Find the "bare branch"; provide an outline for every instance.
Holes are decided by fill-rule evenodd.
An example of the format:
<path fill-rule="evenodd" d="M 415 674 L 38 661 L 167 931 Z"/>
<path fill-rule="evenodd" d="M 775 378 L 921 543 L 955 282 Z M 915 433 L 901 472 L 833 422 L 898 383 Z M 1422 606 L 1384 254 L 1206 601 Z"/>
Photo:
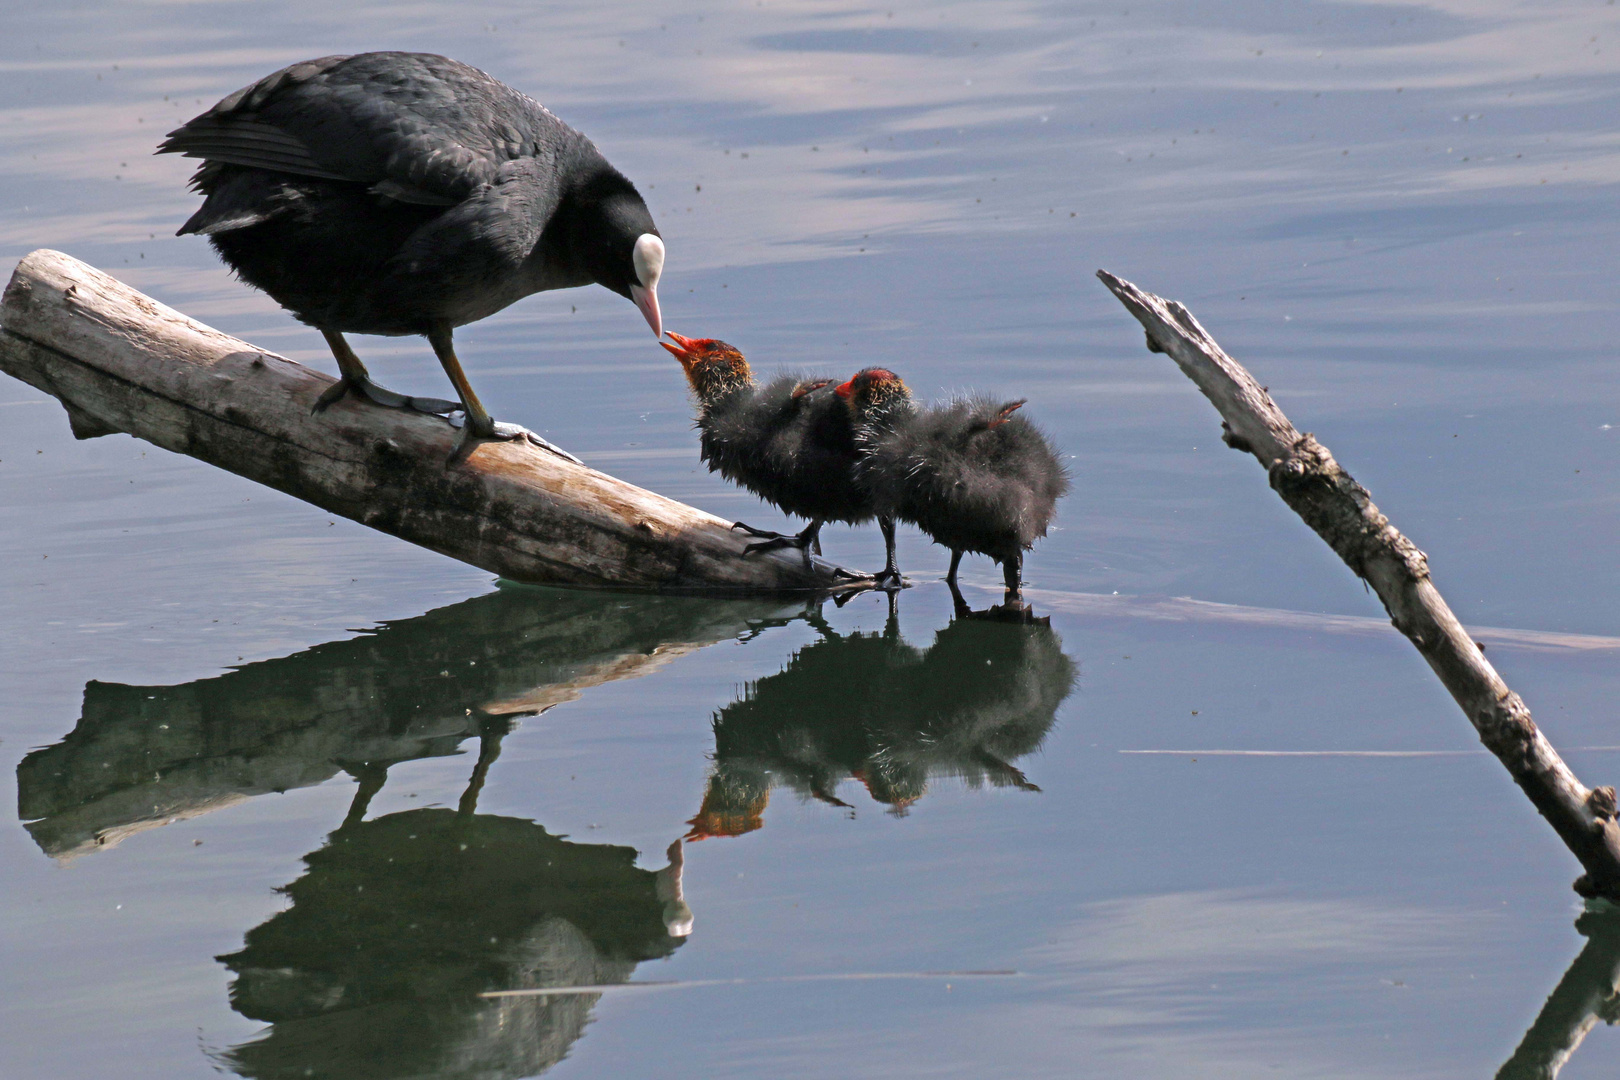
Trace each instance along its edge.
<path fill-rule="evenodd" d="M 1501 762 L 1587 871 L 1574 885 L 1583 896 L 1620 900 L 1620 828 L 1615 823 L 1616 797 L 1613 787 L 1587 789 L 1573 774 L 1535 724 L 1527 707 L 1507 686 L 1454 615 L 1430 579 L 1426 556 L 1391 524 L 1361 487 L 1309 433 L 1301 435 L 1244 367 L 1228 356 L 1182 305 L 1154 296 L 1103 270 L 1098 276 L 1143 325 L 1150 350 L 1169 354 L 1222 415 L 1227 444 L 1253 454 L 1267 470 L 1272 487 L 1378 595 L 1397 630 L 1412 641 L 1472 723 L 1482 742 Z"/>

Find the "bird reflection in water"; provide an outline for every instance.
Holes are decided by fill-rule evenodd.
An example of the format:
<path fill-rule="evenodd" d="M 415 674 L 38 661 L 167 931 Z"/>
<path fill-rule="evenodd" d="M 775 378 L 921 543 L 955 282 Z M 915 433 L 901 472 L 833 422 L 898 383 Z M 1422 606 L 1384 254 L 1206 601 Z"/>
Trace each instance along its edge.
<path fill-rule="evenodd" d="M 1075 670 L 1048 620 L 1034 618 L 1022 607 L 970 613 L 959 604 L 958 617 L 921 650 L 902 639 L 893 610 L 882 632 L 839 634 L 813 616 L 821 639 L 799 650 L 783 670 L 749 685 L 741 699 L 721 709 L 713 719 L 716 747 L 709 785 L 687 839 L 739 835 L 759 829 L 772 787 L 786 784 L 802 796 L 853 811 L 836 791 L 847 777 L 860 781 L 872 798 L 900 816 L 924 794 L 932 777 L 955 776 L 976 787 L 984 784 L 1039 791 L 1012 762 L 1038 749 L 1075 682 Z"/>
<path fill-rule="evenodd" d="M 501 992 L 625 983 L 640 962 L 670 956 L 693 930 L 693 914 L 682 896 L 682 841 L 671 844 L 662 870 L 640 870 L 633 848 L 570 842 L 525 819 L 477 813 L 480 792 L 516 720 L 578 697 L 590 687 L 651 672 L 678 655 L 804 617 L 823 637 L 718 715 L 715 778 L 694 836 L 755 828 L 771 784 L 783 780 L 841 806 L 834 789 L 849 774 L 898 811 L 919 797 L 931 775 L 1034 788 L 1011 761 L 1039 746 L 1074 678 L 1050 627 L 958 618 L 924 651 L 903 642 L 892 614 L 882 633 L 837 635 L 803 602 L 610 595 L 528 589 L 495 592 L 368 633 L 181 686 L 87 684 L 82 719 L 62 742 L 30 753 L 18 767 L 19 811 L 43 851 L 61 859 L 105 849 L 136 833 L 260 795 L 319 784 L 344 771 L 358 780 L 349 813 L 284 892 L 291 905 L 245 935 L 244 947 L 219 959 L 232 972 L 231 1003 L 243 1015 L 270 1024 L 258 1038 L 214 1053 L 219 1066 L 248 1077 L 515 1077 L 536 1075 L 560 1060 L 582 1033 L 599 991 L 486 997 Z M 370 804 L 397 762 L 457 753 L 468 738 L 479 748 L 458 808 L 423 808 L 367 819 Z"/>
<path fill-rule="evenodd" d="M 557 1062 L 582 1032 L 597 994 L 483 999 L 488 991 L 624 983 L 639 962 L 672 954 L 694 925 L 681 889 L 682 844 L 672 844 L 663 870 L 639 870 L 632 848 L 570 842 L 525 819 L 476 813 L 479 794 L 516 720 L 581 696 L 591 686 L 650 673 L 675 656 L 799 616 L 805 605 L 767 600 L 714 600 L 519 589 L 486 595 L 348 639 L 177 687 L 88 684 L 81 721 L 63 742 L 28 755 L 18 768 L 20 811 L 31 834 L 47 853 L 63 858 L 104 849 L 135 833 L 262 794 L 318 784 L 344 771 L 359 780 L 348 814 L 285 892 L 292 905 L 247 934 L 243 949 L 220 959 L 233 973 L 231 1004 L 245 1016 L 271 1024 L 259 1038 L 216 1054 L 219 1065 L 250 1077 L 529 1077 Z M 457 809 L 423 808 L 366 820 L 367 808 L 399 761 L 456 753 L 467 738 L 477 739 L 477 755 Z"/>
<path fill-rule="evenodd" d="M 246 1077 L 443 1078 L 512 1078 L 536 1075 L 561 1060 L 582 1033 L 600 992 L 485 998 L 486 992 L 626 983 L 638 963 L 671 955 L 692 929 L 693 917 L 681 894 L 682 845 L 678 839 L 668 849 L 669 865 L 656 872 L 636 868 L 633 848 L 570 842 L 525 819 L 476 813 L 474 804 L 493 754 L 481 756 L 459 810 L 423 808 L 364 821 L 364 786 L 347 819 L 322 848 L 305 857 L 307 872 L 282 890 L 292 905 L 246 934 L 242 950 L 219 958 L 234 974 L 230 1003 L 242 1015 L 271 1024 L 260 1037 L 215 1055 L 219 1063 Z"/>

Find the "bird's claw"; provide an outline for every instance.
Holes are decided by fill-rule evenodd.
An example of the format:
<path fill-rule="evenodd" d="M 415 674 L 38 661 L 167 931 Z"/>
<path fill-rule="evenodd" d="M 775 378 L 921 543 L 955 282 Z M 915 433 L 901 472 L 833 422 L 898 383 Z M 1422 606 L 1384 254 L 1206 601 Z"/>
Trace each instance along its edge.
<path fill-rule="evenodd" d="M 488 433 L 478 433 L 468 424 L 464 413 L 445 417 L 447 421 L 453 428 L 463 431 L 463 436 L 451 459 L 452 463 L 465 457 L 478 442 L 487 440 L 524 441 L 562 457 L 575 464 L 584 465 L 582 460 L 545 439 L 533 431 L 513 423 L 492 421 Z"/>
<path fill-rule="evenodd" d="M 428 415 L 447 416 L 452 413 L 463 411 L 463 407 L 459 402 L 427 397 L 419 397 L 401 394 L 368 381 L 360 386 L 361 392 L 374 403 L 388 407 L 403 409 Z"/>
<path fill-rule="evenodd" d="M 871 579 L 875 588 L 887 591 L 895 591 L 904 587 L 903 579 L 898 570 L 888 568 L 871 575 Z"/>
<path fill-rule="evenodd" d="M 451 413 L 463 411 L 463 406 L 458 402 L 441 399 L 405 395 L 388 389 L 368 379 L 352 379 L 345 376 L 324 391 L 317 399 L 311 411 L 317 415 L 352 393 L 357 393 L 373 403 L 384 407 L 400 409 L 431 415 L 446 417 Z"/>
<path fill-rule="evenodd" d="M 809 554 L 807 541 L 795 536 L 788 536 L 776 535 L 771 538 L 746 545 L 741 555 L 746 556 L 758 551 L 765 552 L 787 548 L 794 548 L 803 551 L 808 562 Z M 759 533 L 750 533 L 755 535 Z"/>
<path fill-rule="evenodd" d="M 730 528 L 734 531 L 741 531 L 753 536 L 770 540 L 794 538 L 790 535 L 767 530 L 760 530 L 741 522 L 734 522 Z"/>
<path fill-rule="evenodd" d="M 333 404 L 345 397 L 350 389 L 348 382 L 340 379 L 321 393 L 311 408 L 311 415 L 322 413 Z"/>

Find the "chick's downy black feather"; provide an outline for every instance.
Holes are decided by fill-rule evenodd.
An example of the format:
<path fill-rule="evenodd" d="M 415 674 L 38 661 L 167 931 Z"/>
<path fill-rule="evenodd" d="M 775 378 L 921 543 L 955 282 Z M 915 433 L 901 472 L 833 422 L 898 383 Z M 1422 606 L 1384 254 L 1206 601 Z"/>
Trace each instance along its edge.
<path fill-rule="evenodd" d="M 701 410 L 698 421 L 701 455 L 707 465 L 788 514 L 813 519 L 858 523 L 872 518 L 869 502 L 853 481 L 856 458 L 854 426 L 847 410 L 830 389 L 832 379 L 810 379 L 790 372 L 728 395 Z"/>
<path fill-rule="evenodd" d="M 1069 475 L 1043 432 L 1015 412 L 1023 402 L 1006 402 L 982 396 L 959 398 L 937 406 L 917 407 L 907 395 L 893 396 L 879 408 L 869 408 L 863 398 L 862 376 L 850 382 L 853 411 L 857 415 L 858 479 L 876 511 L 911 523 L 953 553 L 950 578 L 953 582 L 961 552 L 989 555 L 1004 566 L 1009 591 L 1017 593 L 1023 552 L 1044 536 L 1054 516 L 1057 500 L 1069 491 Z"/>
<path fill-rule="evenodd" d="M 792 546 L 819 550 L 818 535 L 822 523 L 829 520 L 857 524 L 874 517 L 869 498 L 856 479 L 857 454 L 853 419 L 847 406 L 833 391 L 834 379 L 781 374 L 762 385 L 755 381 L 746 359 L 732 345 L 711 339 L 689 339 L 670 333 L 677 344 L 664 346 L 681 361 L 698 405 L 701 456 L 707 466 L 788 514 L 810 519 L 807 529 L 792 539 L 742 526 L 746 531 L 771 538 L 769 544 L 749 547 Z"/>

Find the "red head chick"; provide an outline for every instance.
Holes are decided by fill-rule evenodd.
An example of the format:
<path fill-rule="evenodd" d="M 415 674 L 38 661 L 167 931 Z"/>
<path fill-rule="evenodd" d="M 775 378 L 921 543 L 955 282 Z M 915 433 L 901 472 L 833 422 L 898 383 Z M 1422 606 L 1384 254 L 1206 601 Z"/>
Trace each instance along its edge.
<path fill-rule="evenodd" d="M 716 339 L 691 339 L 671 332 L 666 335 L 674 341 L 675 345 L 664 342 L 659 343 L 680 361 L 693 391 L 701 402 L 707 405 L 734 391 L 753 385 L 752 371 L 742 353 L 730 344 Z"/>
<path fill-rule="evenodd" d="M 882 368 L 869 368 L 861 371 L 848 381 L 835 388 L 835 393 L 847 404 L 856 423 L 870 422 L 910 408 L 912 398 L 909 389 L 900 377 L 893 372 Z"/>

